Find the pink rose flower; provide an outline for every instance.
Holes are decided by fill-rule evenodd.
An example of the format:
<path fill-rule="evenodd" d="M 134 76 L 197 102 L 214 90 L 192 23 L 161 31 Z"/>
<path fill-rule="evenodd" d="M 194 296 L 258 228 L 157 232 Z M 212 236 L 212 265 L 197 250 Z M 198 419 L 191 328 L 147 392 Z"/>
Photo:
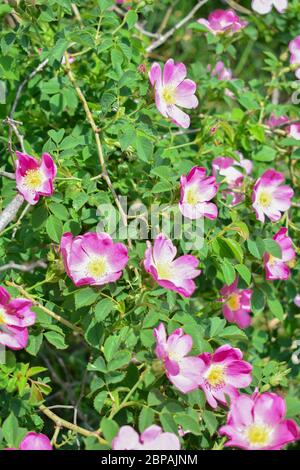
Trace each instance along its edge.
<path fill-rule="evenodd" d="M 164 325 L 161 323 L 158 327 L 154 329 L 154 335 L 156 339 L 156 347 L 155 351 L 158 358 L 162 360 L 164 363 L 166 374 L 172 384 L 183 393 L 187 393 L 198 388 L 201 378 L 200 370 L 201 366 L 201 360 L 195 356 L 187 356 L 193 345 L 192 336 L 185 334 L 181 328 L 175 329 L 167 339 L 166 331 Z"/>
<path fill-rule="evenodd" d="M 224 182 L 228 184 L 229 189 L 223 190 L 222 193 L 223 196 L 232 195 L 233 197 L 231 204 L 233 206 L 243 201 L 245 197 L 241 190 L 245 175 L 250 175 L 252 171 L 253 166 L 251 161 L 243 158 L 243 155 L 239 152 L 237 152 L 238 157 L 239 161 L 233 159 L 229 157 L 218 157 L 214 159 L 212 163 L 213 171 L 213 175 L 215 176 L 218 174 L 224 177 Z"/>
<path fill-rule="evenodd" d="M 17 298 L 12 300 L 7 290 L 0 285 L 0 344 L 8 347 L 14 350 L 19 350 L 25 348 L 28 342 L 28 327 L 34 324 L 36 317 L 35 313 L 31 311 L 32 303 L 29 299 Z"/>
<path fill-rule="evenodd" d="M 217 206 L 213 203 L 209 202 L 216 194 L 218 190 L 218 185 L 214 176 L 206 176 L 206 169 L 203 167 L 193 167 L 190 171 L 187 176 L 182 175 L 180 180 L 181 192 L 179 208 L 184 217 L 191 219 L 197 219 L 204 216 L 210 219 L 215 219 L 218 215 L 218 211 Z"/>
<path fill-rule="evenodd" d="M 222 300 L 223 304 L 222 308 L 223 314 L 227 321 L 232 323 L 236 323 L 239 327 L 243 329 L 248 327 L 251 323 L 251 318 L 249 314 L 251 311 L 251 303 L 252 289 L 240 289 L 237 287 L 238 283 L 238 276 L 231 285 L 227 286 L 225 285 L 221 290 Z"/>
<path fill-rule="evenodd" d="M 284 115 L 280 116 L 276 116 L 273 112 L 265 123 L 266 125 L 272 128 L 275 128 L 284 124 L 289 121 L 289 120 L 288 116 Z"/>
<path fill-rule="evenodd" d="M 281 228 L 276 234 L 273 238 L 279 245 L 282 253 L 281 258 L 277 258 L 268 253 L 264 253 L 264 265 L 266 273 L 266 280 L 275 280 L 277 279 L 286 280 L 290 277 L 290 269 L 287 263 L 294 259 L 296 255 L 295 251 L 293 247 L 291 238 L 287 236 L 287 228 Z"/>
<path fill-rule="evenodd" d="M 100 286 L 118 280 L 122 275 L 122 271 L 125 267 L 128 261 L 128 251 L 125 245 L 121 243 L 114 243 L 110 236 L 105 233 L 93 233 L 89 232 L 82 235 L 75 237 L 70 233 L 65 233 L 62 237 L 60 246 L 64 264 L 67 273 L 76 286 L 89 285 Z"/>
<path fill-rule="evenodd" d="M 209 64 L 208 67 L 208 71 L 211 71 L 211 75 L 212 77 L 216 77 L 219 81 L 230 81 L 233 79 L 232 70 L 228 68 L 226 68 L 224 63 L 222 61 L 218 61 L 215 66 L 213 70 L 211 70 L 211 66 Z M 229 90 L 225 88 L 225 95 L 226 95 L 233 99 L 235 98 L 234 94 Z"/>
<path fill-rule="evenodd" d="M 297 294 L 294 299 L 294 303 L 299 309 L 300 307 L 300 294 Z"/>
<path fill-rule="evenodd" d="M 225 394 L 232 399 L 236 399 L 239 395 L 238 389 L 248 387 L 252 380 L 251 372 L 252 368 L 251 364 L 242 360 L 243 356 L 242 352 L 238 349 L 227 344 L 220 347 L 213 353 L 202 353 L 199 357 L 201 360 L 200 372 L 202 377 L 199 385 L 203 390 L 206 396 L 207 401 L 211 407 L 216 408 L 219 402 L 223 405 L 227 405 Z"/>
<path fill-rule="evenodd" d="M 252 9 L 258 13 L 263 15 L 271 12 L 273 6 L 280 13 L 282 13 L 287 9 L 288 5 L 288 0 L 252 0 Z"/>
<path fill-rule="evenodd" d="M 190 119 L 188 115 L 182 111 L 179 107 L 190 109 L 196 108 L 198 105 L 198 100 L 195 95 L 196 87 L 196 83 L 190 79 L 186 79 L 187 71 L 185 65 L 182 63 L 174 63 L 174 59 L 170 59 L 164 64 L 163 74 L 159 63 L 153 63 L 149 75 L 150 81 L 155 90 L 155 100 L 157 109 L 164 117 L 169 118 L 176 124 L 181 127 L 186 128 L 190 127 Z"/>
<path fill-rule="evenodd" d="M 16 165 L 16 185 L 18 190 L 29 204 L 34 205 L 38 202 L 41 196 L 51 196 L 53 193 L 53 181 L 57 172 L 56 166 L 52 158 L 49 154 L 45 153 L 42 156 L 42 160 L 40 161 L 29 155 L 17 151 L 16 154 L 17 158 Z"/>
<path fill-rule="evenodd" d="M 256 214 L 257 220 L 264 222 L 266 214 L 272 222 L 278 221 L 282 216 L 281 212 L 287 211 L 291 205 L 291 199 L 294 193 L 293 189 L 287 185 L 280 185 L 284 182 L 285 178 L 283 174 L 272 169 L 270 169 L 265 171 L 261 177 L 255 183 L 252 195 L 252 205 Z"/>
<path fill-rule="evenodd" d="M 299 439 L 299 430 L 296 423 L 292 420 L 284 419 L 286 414 L 286 407 L 284 399 L 275 393 L 266 393 L 258 394 L 256 391 L 252 396 L 242 395 L 233 400 L 227 418 L 227 424 L 221 427 L 219 431 L 220 435 L 226 435 L 230 440 L 224 445 L 241 448 L 247 450 L 279 450 L 287 444 L 295 441 Z"/>
<path fill-rule="evenodd" d="M 147 248 L 145 252 L 144 266 L 146 271 L 151 274 L 154 280 L 161 286 L 167 289 L 177 292 L 185 297 L 190 297 L 196 289 L 193 279 L 200 275 L 201 271 L 197 268 L 199 261 L 194 255 L 184 255 L 174 260 L 177 250 L 173 243 L 161 233 L 156 237 L 153 248 L 149 241 L 147 241 Z"/>
<path fill-rule="evenodd" d="M 246 21 L 242 21 L 239 17 L 234 11 L 229 9 L 225 10 L 218 9 L 209 14 L 208 20 L 202 18 L 198 19 L 198 23 L 204 25 L 211 33 L 215 35 L 219 34 L 226 33 L 232 34 L 237 32 L 247 26 L 248 22 Z"/>
<path fill-rule="evenodd" d="M 33 432 L 29 432 L 23 439 L 20 445 L 20 450 L 27 451 L 31 450 L 36 451 L 46 451 L 53 450 L 51 443 L 51 442 L 47 436 L 41 433 L 40 434 Z"/>
<path fill-rule="evenodd" d="M 117 436 L 112 440 L 112 449 L 115 450 L 180 450 L 180 443 L 179 439 L 175 434 L 168 432 L 163 432 L 160 426 L 153 425 L 144 430 L 140 435 L 130 426 L 122 426 L 119 431 Z"/>
<path fill-rule="evenodd" d="M 297 140 L 300 140 L 300 123 L 294 123 L 289 126 L 288 129 L 289 136 Z"/>
<path fill-rule="evenodd" d="M 300 35 L 295 38 L 289 43 L 289 50 L 291 54 L 290 60 L 290 64 L 299 64 L 299 67 L 295 72 L 297 78 L 300 79 Z"/>

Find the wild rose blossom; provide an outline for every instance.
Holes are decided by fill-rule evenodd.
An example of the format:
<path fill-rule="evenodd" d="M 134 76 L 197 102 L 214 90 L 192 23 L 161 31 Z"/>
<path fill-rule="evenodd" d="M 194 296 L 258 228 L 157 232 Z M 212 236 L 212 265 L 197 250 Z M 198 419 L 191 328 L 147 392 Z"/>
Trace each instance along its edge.
<path fill-rule="evenodd" d="M 62 237 L 60 247 L 65 268 L 68 275 L 72 280 L 76 286 L 89 285 L 100 286 L 118 280 L 122 275 L 122 271 L 125 267 L 128 261 L 128 251 L 125 245 L 121 243 L 114 243 L 110 236 L 105 233 L 95 233 L 89 232 L 74 238 L 71 233 L 67 232 Z"/>
<path fill-rule="evenodd" d="M 294 299 L 294 303 L 299 309 L 300 307 L 300 294 L 297 294 Z"/>
<path fill-rule="evenodd" d="M 176 124 L 181 127 L 186 128 L 190 127 L 190 117 L 179 108 L 180 107 L 191 109 L 198 107 L 198 100 L 195 95 L 196 89 L 196 83 L 190 79 L 186 79 L 187 71 L 185 65 L 182 63 L 174 63 L 174 59 L 170 59 L 165 63 L 163 73 L 160 66 L 158 63 L 153 63 L 149 73 L 149 77 L 151 84 L 155 89 L 155 100 L 157 109 L 164 117 L 169 118 Z"/>
<path fill-rule="evenodd" d="M 10 295 L 6 289 L 0 286 L 0 344 L 8 347 L 14 350 L 19 350 L 25 348 L 28 342 L 28 327 L 34 324 L 36 317 L 35 313 L 31 311 L 32 303 L 30 300 L 21 298 L 11 299 Z"/>
<path fill-rule="evenodd" d="M 250 363 L 242 360 L 243 356 L 242 352 L 238 349 L 226 344 L 216 349 L 214 353 L 203 353 L 198 356 L 201 360 L 201 364 L 200 368 L 201 378 L 200 386 L 203 390 L 206 396 L 207 401 L 212 408 L 216 408 L 219 401 L 222 405 L 226 405 L 226 394 L 232 399 L 236 399 L 239 395 L 238 389 L 248 387 L 252 380 L 252 374 L 251 376 L 252 367 Z"/>
<path fill-rule="evenodd" d="M 51 196 L 53 193 L 53 181 L 57 172 L 56 166 L 51 156 L 47 153 L 43 153 L 41 161 L 27 154 L 16 151 L 17 158 L 16 165 L 16 185 L 18 190 L 29 204 L 34 205 L 38 202 L 41 196 Z"/>
<path fill-rule="evenodd" d="M 51 443 L 51 442 L 48 437 L 44 434 L 40 433 L 40 434 L 33 432 L 29 432 L 23 439 L 21 442 L 20 446 L 20 450 L 27 451 L 31 450 L 38 451 L 46 451 L 53 450 Z"/>
<path fill-rule="evenodd" d="M 189 219 L 197 219 L 201 217 L 205 217 L 211 219 L 215 219 L 218 215 L 218 211 L 217 206 L 213 203 L 209 202 L 216 194 L 218 190 L 218 185 L 214 176 L 206 176 L 206 169 L 203 167 L 193 167 L 190 171 L 187 176 L 182 175 L 180 180 L 181 192 L 179 207 L 182 214 Z"/>
<path fill-rule="evenodd" d="M 273 238 L 278 244 L 281 249 L 281 258 L 277 258 L 268 253 L 264 253 L 264 263 L 266 274 L 266 280 L 275 280 L 277 279 L 286 280 L 290 277 L 290 269 L 287 263 L 294 259 L 296 255 L 295 251 L 293 247 L 291 238 L 287 236 L 287 228 L 281 228 L 276 234 Z"/>
<path fill-rule="evenodd" d="M 193 341 L 191 336 L 184 333 L 181 327 L 175 330 L 167 337 L 164 325 L 161 323 L 158 327 L 154 329 L 154 335 L 156 339 L 156 347 L 155 351 L 158 358 L 162 360 L 164 363 L 166 374 L 171 383 L 183 393 L 187 393 L 197 388 L 201 379 L 200 370 L 202 363 L 198 357 L 194 356 L 187 356 L 193 345 Z"/>
<path fill-rule="evenodd" d="M 177 250 L 173 243 L 161 233 L 155 239 L 153 247 L 149 241 L 147 241 L 147 248 L 145 252 L 144 266 L 146 271 L 151 274 L 154 280 L 161 286 L 167 289 L 177 292 L 185 297 L 190 297 L 194 292 L 196 287 L 193 279 L 200 275 L 201 271 L 197 268 L 199 261 L 194 255 L 183 255 L 176 259 L 175 258 Z"/>
<path fill-rule="evenodd" d="M 287 123 L 289 120 L 288 116 L 285 115 L 277 116 L 273 113 L 272 113 L 269 118 L 269 119 L 265 121 L 265 124 L 270 127 L 273 128 L 275 128 L 282 125 L 283 124 Z"/>
<path fill-rule="evenodd" d="M 242 329 L 247 328 L 251 323 L 251 318 L 249 314 L 251 311 L 251 299 L 253 291 L 250 289 L 240 289 L 237 287 L 239 278 L 237 277 L 233 283 L 229 286 L 225 285 L 221 290 L 222 299 L 221 300 L 223 303 L 222 310 L 224 316 L 228 322 L 235 323 Z"/>
<path fill-rule="evenodd" d="M 212 163 L 213 171 L 213 175 L 215 176 L 218 174 L 224 177 L 224 182 L 227 183 L 229 189 L 223 190 L 222 193 L 223 196 L 232 195 L 233 198 L 231 204 L 233 206 L 243 201 L 245 196 L 241 191 L 241 187 L 243 183 L 245 175 L 250 175 L 252 171 L 253 166 L 251 161 L 243 158 L 243 155 L 238 151 L 237 154 L 239 161 L 235 160 L 230 157 L 223 157 L 223 156 L 215 158 Z"/>
<path fill-rule="evenodd" d="M 153 425 L 143 431 L 140 436 L 131 426 L 122 426 L 119 431 L 117 436 L 112 440 L 112 449 L 115 450 L 180 450 L 180 443 L 179 439 L 175 434 L 168 432 L 163 432 L 160 426 Z"/>
<path fill-rule="evenodd" d="M 212 77 L 216 77 L 219 81 L 231 81 L 233 78 L 232 71 L 230 68 L 226 68 L 224 63 L 222 61 L 218 61 L 215 66 L 211 71 L 211 65 L 208 65 L 208 71 L 210 71 Z M 235 98 L 234 94 L 229 90 L 225 88 L 225 95 L 229 96 L 231 98 Z"/>
<path fill-rule="evenodd" d="M 282 13 L 287 9 L 288 5 L 288 0 L 252 0 L 252 9 L 258 13 L 263 15 L 271 12 L 273 6 L 279 13 Z"/>
<path fill-rule="evenodd" d="M 297 140 L 300 140 L 300 123 L 293 123 L 295 124 L 291 124 L 288 129 L 289 136 Z"/>
<path fill-rule="evenodd" d="M 295 72 L 297 78 L 300 79 L 300 35 L 295 38 L 289 43 L 289 50 L 291 54 L 290 60 L 290 64 L 299 64 L 299 67 Z"/>
<path fill-rule="evenodd" d="M 284 124 L 290 121 L 288 117 L 284 115 L 277 117 L 276 115 L 272 114 L 271 114 L 270 118 L 266 121 L 266 125 L 267 125 L 272 128 L 275 128 Z M 300 140 L 300 123 L 294 123 L 288 126 L 285 126 L 285 130 L 289 136 L 297 140 Z"/>
<path fill-rule="evenodd" d="M 226 33 L 231 34 L 235 33 L 247 26 L 248 22 L 241 20 L 237 14 L 231 9 L 225 10 L 218 9 L 209 14 L 208 20 L 203 18 L 198 19 L 198 23 L 203 25 L 214 35 Z"/>
<path fill-rule="evenodd" d="M 280 185 L 284 182 L 285 178 L 283 174 L 272 169 L 270 169 L 265 171 L 261 177 L 255 183 L 252 196 L 253 207 L 258 221 L 264 222 L 266 215 L 273 222 L 278 221 L 282 216 L 281 212 L 287 211 L 291 205 L 291 199 L 294 193 L 293 189 L 287 185 Z"/>
<path fill-rule="evenodd" d="M 285 419 L 286 411 L 286 407 L 284 399 L 280 396 L 274 393 L 266 393 L 258 394 L 256 391 L 252 396 L 246 395 L 241 395 L 231 402 L 230 410 L 227 417 L 227 424 L 221 427 L 219 431 L 220 435 L 226 435 L 230 440 L 224 445 L 241 448 L 247 450 L 280 450 L 286 445 L 299 439 L 299 430 L 295 421 L 289 419 Z"/>

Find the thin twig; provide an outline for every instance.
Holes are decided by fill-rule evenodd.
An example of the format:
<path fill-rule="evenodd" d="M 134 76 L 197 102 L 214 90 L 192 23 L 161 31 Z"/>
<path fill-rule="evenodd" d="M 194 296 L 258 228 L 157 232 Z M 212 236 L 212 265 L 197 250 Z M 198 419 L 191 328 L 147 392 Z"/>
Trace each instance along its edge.
<path fill-rule="evenodd" d="M 12 180 L 15 180 L 15 174 L 13 173 L 7 172 L 4 170 L 0 170 L 0 177 L 4 177 Z"/>
<path fill-rule="evenodd" d="M 0 272 L 6 271 L 10 269 L 15 270 L 17 270 L 23 272 L 32 272 L 37 268 L 41 268 L 46 269 L 47 265 L 44 260 L 36 260 L 38 261 L 34 261 L 21 264 L 16 263 L 12 261 L 4 265 L 0 266 Z"/>
<path fill-rule="evenodd" d="M 69 58 L 68 53 L 65 53 L 66 66 L 65 68 L 67 72 L 69 78 L 84 108 L 86 115 L 88 121 L 93 131 L 95 138 L 98 156 L 102 172 L 103 178 L 106 182 L 112 194 L 116 204 L 120 212 L 122 220 L 125 226 L 127 226 L 127 216 L 121 204 L 118 196 L 116 193 L 111 181 L 107 170 L 100 138 L 100 130 L 97 126 L 94 119 L 84 95 L 79 86 L 74 76 L 70 66 Z"/>
<path fill-rule="evenodd" d="M 24 199 L 22 195 L 21 194 L 17 194 L 13 199 L 2 212 L 0 215 L 0 237 L 4 230 L 16 217 L 18 212 L 24 201 Z"/>
<path fill-rule="evenodd" d="M 53 312 L 49 309 L 45 307 L 40 303 L 35 300 L 35 298 L 30 295 L 22 286 L 18 285 L 15 283 L 10 281 L 6 281 L 7 285 L 15 288 L 19 291 L 21 295 L 30 300 L 33 302 L 33 305 L 39 308 L 44 311 L 47 315 L 71 329 L 75 332 L 79 334 L 83 334 L 83 332 L 81 328 L 73 324 L 64 318 L 57 314 Z"/>
<path fill-rule="evenodd" d="M 9 117 L 8 117 L 3 121 L 8 124 L 9 128 L 9 150 L 11 154 L 15 154 L 14 153 L 12 146 L 12 131 L 15 134 L 19 142 L 21 149 L 23 153 L 26 153 L 24 145 L 24 138 L 23 136 L 18 129 L 17 124 L 19 124 L 18 122 Z"/>
<path fill-rule="evenodd" d="M 86 437 L 93 437 L 97 438 L 100 443 L 106 445 L 107 445 L 107 441 L 100 437 L 100 431 L 91 431 L 69 422 L 64 419 L 61 418 L 44 405 L 40 405 L 39 408 L 42 413 L 43 413 L 57 425 L 55 426 L 63 427 L 70 430 L 74 432 L 82 435 Z"/>
<path fill-rule="evenodd" d="M 208 0 L 200 0 L 194 7 L 185 17 L 172 28 L 169 30 L 158 39 L 151 44 L 151 45 L 146 48 L 146 50 L 148 53 L 159 47 L 163 44 L 179 29 L 192 19 L 192 18 L 200 8 L 208 2 Z"/>

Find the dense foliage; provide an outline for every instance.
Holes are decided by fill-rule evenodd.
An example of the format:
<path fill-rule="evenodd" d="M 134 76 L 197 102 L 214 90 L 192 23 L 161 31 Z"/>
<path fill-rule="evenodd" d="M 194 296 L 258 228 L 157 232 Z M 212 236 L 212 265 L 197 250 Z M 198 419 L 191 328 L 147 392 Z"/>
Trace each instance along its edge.
<path fill-rule="evenodd" d="M 201 387 L 184 394 L 167 378 L 164 364 L 156 350 L 154 330 L 162 322 L 169 335 L 178 327 L 193 338 L 192 356 L 213 352 L 225 343 L 241 350 L 245 361 L 253 366 L 251 383 L 241 393 L 273 392 L 285 398 L 288 418 L 300 419 L 299 374 L 299 265 L 298 257 L 291 257 L 286 278 L 266 277 L 266 252 L 270 263 L 283 257 L 280 245 L 273 238 L 283 226 L 299 253 L 300 214 L 299 206 L 300 148 L 297 121 L 300 117 L 296 66 L 290 63 L 289 43 L 299 35 L 300 3 L 292 0 L 283 14 L 274 9 L 264 16 L 252 10 L 250 1 L 153 0 L 120 2 L 112 0 L 8 0 L 0 3 L 0 152 L 1 188 L 0 207 L 3 211 L 16 196 L 15 165 L 18 151 L 40 158 L 44 152 L 50 154 L 57 168 L 53 195 L 40 197 L 34 204 L 23 203 L 14 219 L 0 233 L 0 283 L 12 296 L 32 301 L 37 320 L 28 327 L 29 339 L 26 348 L 16 351 L 7 347 L 0 369 L 0 448 L 17 447 L 28 432 L 45 433 L 59 449 L 109 449 L 121 426 L 128 425 L 141 433 L 154 423 L 179 437 L 182 449 L 222 449 L 228 438 L 217 432 L 225 424 L 229 406 L 211 407 Z M 196 256 L 201 274 L 194 279 L 197 288 L 190 297 L 162 286 L 143 264 L 147 240 L 153 245 L 155 222 L 143 213 L 158 204 L 162 222 L 170 206 L 178 210 L 180 195 L 180 178 L 196 166 L 205 168 L 208 176 L 214 174 L 219 186 L 213 201 L 218 209 L 217 217 L 204 217 L 203 244 L 191 248 L 184 236 L 172 240 L 179 254 Z M 98 229 L 127 247 L 129 260 L 120 279 L 101 285 L 76 285 L 66 273 L 59 244 L 66 231 L 78 236 Z M 155 83 L 150 83 L 148 74 L 154 61 L 163 66 L 171 58 L 186 65 L 188 78 L 196 83 L 199 104 L 185 111 L 190 117 L 190 126 L 181 127 L 159 112 L 154 99 Z M 272 220 L 259 218 L 253 207 L 254 183 L 270 168 L 284 175 L 286 184 L 295 190 L 291 205 Z M 246 329 L 224 319 L 222 297 L 239 275 L 239 289 L 251 290 L 251 323 Z M 246 25 L 232 34 L 214 34 L 197 21 L 218 8 L 233 8 Z M 243 196 L 235 203 L 224 174 L 212 167 L 216 157 L 225 156 L 238 163 L 241 156 L 253 163 L 252 172 L 243 171 L 238 191 Z M 111 203 L 123 227 L 114 234 Z M 183 25 L 179 24 L 199 2 L 202 6 Z M 268 119 L 285 115 L 287 120 L 274 127 Z M 222 60 L 228 75 L 219 76 L 215 66 Z M 127 197 L 127 208 L 120 210 L 118 196 Z M 64 418 L 68 424 L 56 428 L 57 416 Z M 143 240 L 135 236 L 142 229 L 147 232 Z"/>

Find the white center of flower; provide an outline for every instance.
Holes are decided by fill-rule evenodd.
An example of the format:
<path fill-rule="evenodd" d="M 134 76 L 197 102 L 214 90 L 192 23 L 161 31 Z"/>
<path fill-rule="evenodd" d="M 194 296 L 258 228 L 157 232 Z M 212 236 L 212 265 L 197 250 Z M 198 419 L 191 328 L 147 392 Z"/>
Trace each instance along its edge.
<path fill-rule="evenodd" d="M 258 201 L 260 205 L 264 208 L 265 208 L 269 207 L 272 201 L 272 195 L 269 193 L 265 191 L 261 191 L 258 197 Z"/>
<path fill-rule="evenodd" d="M 170 265 L 157 262 L 159 263 L 156 264 L 156 268 L 158 276 L 161 279 L 169 280 L 172 276 L 172 268 Z"/>
<path fill-rule="evenodd" d="M 172 350 L 170 351 L 169 351 L 168 355 L 171 360 L 178 362 L 182 357 L 183 356 L 179 354 L 179 352 Z"/>
<path fill-rule="evenodd" d="M 256 424 L 254 423 L 246 428 L 245 435 L 246 438 L 251 445 L 259 448 L 264 447 L 269 444 L 271 437 L 271 428 L 263 424 Z"/>
<path fill-rule="evenodd" d="M 222 388 L 225 384 L 225 369 L 223 365 L 219 364 L 212 364 L 206 373 L 206 385 L 207 385 L 209 389 L 215 389 Z"/>
<path fill-rule="evenodd" d="M 227 300 L 227 304 L 230 310 L 235 311 L 239 309 L 240 307 L 240 296 L 238 293 L 234 293 L 230 295 L 229 295 Z"/>
<path fill-rule="evenodd" d="M 39 169 L 32 169 L 27 171 L 24 177 L 23 181 L 25 186 L 29 189 L 33 190 L 37 190 L 41 185 L 43 180 L 41 172 Z"/>
<path fill-rule="evenodd" d="M 167 105 L 172 105 L 176 103 L 176 92 L 174 87 L 168 86 L 163 87 L 162 96 Z"/>
<path fill-rule="evenodd" d="M 198 202 L 198 195 L 196 190 L 197 189 L 192 187 L 188 189 L 187 189 L 185 197 L 186 202 L 190 205 L 195 206 Z"/>
<path fill-rule="evenodd" d="M 87 268 L 88 275 L 92 277 L 97 279 L 104 276 L 107 272 L 108 270 L 108 266 L 107 261 L 105 257 L 100 256 L 93 259 L 88 263 Z"/>

